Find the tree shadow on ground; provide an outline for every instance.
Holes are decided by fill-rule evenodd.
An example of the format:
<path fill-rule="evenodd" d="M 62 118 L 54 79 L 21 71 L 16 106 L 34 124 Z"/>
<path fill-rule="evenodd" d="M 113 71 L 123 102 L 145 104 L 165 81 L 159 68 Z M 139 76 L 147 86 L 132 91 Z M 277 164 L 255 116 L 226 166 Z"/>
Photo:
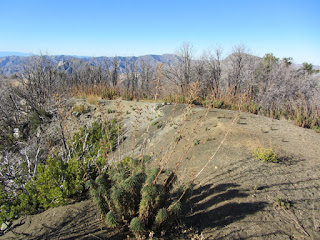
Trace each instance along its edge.
<path fill-rule="evenodd" d="M 239 203 L 239 199 L 244 198 L 248 196 L 247 191 L 240 189 L 240 185 L 232 183 L 228 183 L 224 184 L 220 184 L 214 187 L 211 183 L 194 189 L 193 195 L 190 199 L 190 205 L 183 210 L 188 214 L 186 218 L 186 224 L 195 227 L 201 231 L 207 228 L 223 227 L 231 223 L 244 218 L 247 216 L 263 210 L 266 206 L 268 202 L 243 202 Z M 218 208 L 214 206 L 219 205 Z"/>
<path fill-rule="evenodd" d="M 125 239 L 127 235 L 130 235 L 128 229 L 109 229 L 105 226 L 101 220 L 96 214 L 96 210 L 90 207 L 86 207 L 88 208 L 82 209 L 78 213 L 72 217 L 67 217 L 61 222 L 57 225 L 48 225 L 44 223 L 40 223 L 38 228 L 33 229 L 31 234 L 29 229 L 25 232 L 19 230 L 17 231 L 13 228 L 11 231 L 15 237 L 4 238 L 6 239 L 27 239 L 32 240 L 55 239 L 65 239 L 63 240 L 79 239 L 83 240 L 88 239 Z"/>
<path fill-rule="evenodd" d="M 264 239 L 270 237 L 272 238 L 274 236 L 279 236 L 278 240 L 283 238 L 286 239 L 291 239 L 292 237 L 292 236 L 284 231 L 279 230 L 264 234 L 255 234 L 244 237 L 246 238 L 239 237 L 241 230 L 235 230 L 221 237 L 215 238 L 215 240 L 235 239 L 241 240 L 244 239 Z"/>
<path fill-rule="evenodd" d="M 31 239 L 35 240 L 46 239 L 62 239 L 66 240 L 77 239 L 85 240 L 94 239 L 125 239 L 129 232 L 124 229 L 109 229 L 99 220 L 85 217 L 86 213 L 81 213 L 73 219 L 66 222 L 55 228 L 48 228 L 48 231 L 46 233 Z"/>

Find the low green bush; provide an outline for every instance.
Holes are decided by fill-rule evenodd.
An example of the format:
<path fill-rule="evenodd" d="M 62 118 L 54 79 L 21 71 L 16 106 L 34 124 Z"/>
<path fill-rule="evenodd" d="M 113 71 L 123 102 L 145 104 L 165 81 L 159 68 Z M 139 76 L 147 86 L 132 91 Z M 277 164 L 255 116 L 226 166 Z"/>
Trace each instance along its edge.
<path fill-rule="evenodd" d="M 0 227 L 1 225 L 1 224 L 11 220 L 12 219 L 19 213 L 19 203 L 17 197 L 3 190 L 1 186 L 0 189 Z"/>
<path fill-rule="evenodd" d="M 253 155 L 255 158 L 264 162 L 272 162 L 277 163 L 279 160 L 277 155 L 272 148 L 268 148 L 258 147 L 253 151 Z"/>
<path fill-rule="evenodd" d="M 13 218 L 19 214 L 34 214 L 50 208 L 65 204 L 82 197 L 87 179 L 95 179 L 101 173 L 102 169 L 106 164 L 106 155 L 111 151 L 115 150 L 120 128 L 122 127 L 114 120 L 103 123 L 94 122 L 91 127 L 81 128 L 79 132 L 74 134 L 72 141 L 68 144 L 69 152 L 64 154 L 49 156 L 45 162 L 38 165 L 36 174 L 27 182 L 23 185 L 24 187 L 15 196 L 1 188 L 0 191 L 0 202 L 1 206 L 0 217 L 0 224 Z"/>
<path fill-rule="evenodd" d="M 45 163 L 38 166 L 37 174 L 26 184 L 25 189 L 26 191 L 19 196 L 21 203 L 21 207 L 30 214 L 53 207 L 59 206 L 69 202 L 71 198 L 79 197 L 84 190 L 84 185 L 85 181 L 81 173 L 80 163 L 75 159 L 70 159 L 67 163 L 57 156 L 53 157 L 49 157 Z"/>

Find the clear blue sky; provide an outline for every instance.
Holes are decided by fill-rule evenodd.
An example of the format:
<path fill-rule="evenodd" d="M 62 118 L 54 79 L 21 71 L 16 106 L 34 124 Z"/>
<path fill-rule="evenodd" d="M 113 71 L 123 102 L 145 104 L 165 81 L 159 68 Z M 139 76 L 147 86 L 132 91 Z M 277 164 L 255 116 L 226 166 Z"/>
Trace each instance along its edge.
<path fill-rule="evenodd" d="M 260 56 L 270 52 L 279 57 L 293 57 L 296 63 L 306 61 L 320 66 L 320 0 L 292 0 L 286 1 L 276 0 L 218 0 L 196 0 L 192 1 L 184 0 L 134 0 L 110 1 L 88 0 L 84 1 L 78 0 L 0 0 L 0 51 L 17 51 L 31 53 L 48 53 L 52 55 L 62 54 L 69 55 L 102 56 L 119 56 L 173 53 L 184 42 L 190 42 L 199 54 L 203 51 L 213 46 L 220 45 L 224 48 L 225 55 L 229 54 L 233 46 L 243 43 L 251 49 L 251 53 Z"/>

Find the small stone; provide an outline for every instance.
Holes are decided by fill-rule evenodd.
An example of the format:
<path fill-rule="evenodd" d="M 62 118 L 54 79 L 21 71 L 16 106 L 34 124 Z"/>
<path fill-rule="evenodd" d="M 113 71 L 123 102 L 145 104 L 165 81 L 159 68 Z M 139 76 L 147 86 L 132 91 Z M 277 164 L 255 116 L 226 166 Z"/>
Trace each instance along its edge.
<path fill-rule="evenodd" d="M 14 131 L 13 135 L 17 140 L 20 136 L 19 132 L 19 128 L 14 128 L 13 133 Z"/>
<path fill-rule="evenodd" d="M 1 231 L 6 231 L 4 230 L 8 229 L 9 225 L 10 227 L 10 222 L 6 222 L 1 224 L 1 229 L 0 227 Z"/>
<path fill-rule="evenodd" d="M 79 112 L 75 111 L 76 112 L 72 112 L 72 115 L 76 116 L 74 117 L 79 117 L 81 114 Z"/>

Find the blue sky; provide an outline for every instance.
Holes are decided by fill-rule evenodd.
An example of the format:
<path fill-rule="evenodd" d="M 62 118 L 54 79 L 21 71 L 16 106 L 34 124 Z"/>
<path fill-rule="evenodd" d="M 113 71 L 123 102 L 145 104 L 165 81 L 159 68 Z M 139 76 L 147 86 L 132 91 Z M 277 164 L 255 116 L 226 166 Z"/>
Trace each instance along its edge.
<path fill-rule="evenodd" d="M 314 0 L 267 1 L 261 0 L 228 0 L 212 1 L 196 0 L 192 1 L 184 0 L 150 0 L 146 1 L 138 0 L 106 1 L 92 0 L 83 1 L 65 0 L 19 0 L 0 0 L 0 51 L 17 51 L 31 53 L 47 53 L 53 55 L 61 54 L 87 56 L 122 56 L 152 54 L 174 53 L 183 42 L 191 42 L 199 56 L 206 49 L 219 45 L 223 47 L 225 56 L 229 54 L 235 45 L 244 44 L 250 49 L 252 54 L 262 56 L 266 53 L 273 53 L 278 57 L 293 57 L 297 64 L 306 61 L 320 66 L 320 0 Z"/>

